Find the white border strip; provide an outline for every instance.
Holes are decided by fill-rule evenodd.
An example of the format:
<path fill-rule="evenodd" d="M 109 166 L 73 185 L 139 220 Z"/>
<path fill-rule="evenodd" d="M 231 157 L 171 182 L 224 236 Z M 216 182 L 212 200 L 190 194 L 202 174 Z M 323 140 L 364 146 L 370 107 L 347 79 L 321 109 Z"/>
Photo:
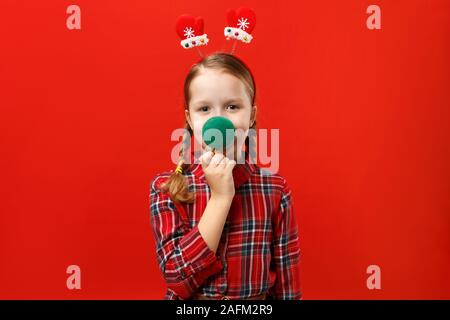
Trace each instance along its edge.
<path fill-rule="evenodd" d="M 250 34 L 240 28 L 228 27 L 229 26 L 225 27 L 224 32 L 225 37 L 239 40 L 245 43 L 250 43 L 253 38 Z"/>
<path fill-rule="evenodd" d="M 207 38 L 207 34 L 202 34 L 204 35 L 193 37 L 192 37 L 182 40 L 180 43 L 183 48 L 188 49 L 196 46 L 200 46 L 205 45 L 208 43 L 209 39 Z"/>

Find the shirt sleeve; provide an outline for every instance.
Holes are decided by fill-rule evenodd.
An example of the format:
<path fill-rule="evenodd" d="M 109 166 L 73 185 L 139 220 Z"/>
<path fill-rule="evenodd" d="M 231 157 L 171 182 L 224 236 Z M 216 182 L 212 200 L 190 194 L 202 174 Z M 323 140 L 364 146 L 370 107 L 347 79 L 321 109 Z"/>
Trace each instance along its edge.
<path fill-rule="evenodd" d="M 191 227 L 181 215 L 186 213 L 179 211 L 185 210 L 179 205 L 177 206 L 167 193 L 160 190 L 158 186 L 161 182 L 162 178 L 157 177 L 151 182 L 150 203 L 150 208 L 152 228 L 156 243 L 156 247 L 158 263 L 168 288 L 174 292 L 182 299 L 187 299 L 192 296 L 208 277 L 222 270 L 223 265 L 220 259 L 207 245 L 199 231 L 198 225 Z"/>
<path fill-rule="evenodd" d="M 302 295 L 300 281 L 300 251 L 298 233 L 298 227 L 293 206 L 290 188 L 285 183 L 283 189 L 279 207 L 274 217 L 274 228 L 272 246 L 272 256 L 271 269 L 276 275 L 274 286 L 270 289 L 270 293 L 273 299 L 286 300 L 302 300 Z"/>

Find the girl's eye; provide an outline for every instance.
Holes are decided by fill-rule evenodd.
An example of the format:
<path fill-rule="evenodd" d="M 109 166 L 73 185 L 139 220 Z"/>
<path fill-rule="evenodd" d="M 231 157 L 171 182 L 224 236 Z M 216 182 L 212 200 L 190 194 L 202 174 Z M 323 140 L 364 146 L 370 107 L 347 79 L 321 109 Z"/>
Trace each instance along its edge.
<path fill-rule="evenodd" d="M 209 107 L 207 106 L 202 106 L 202 108 L 201 106 L 199 110 L 203 112 L 207 112 L 209 109 Z"/>
<path fill-rule="evenodd" d="M 227 108 L 228 106 L 230 110 L 237 110 L 238 108 L 238 106 L 236 105 L 228 105 Z"/>

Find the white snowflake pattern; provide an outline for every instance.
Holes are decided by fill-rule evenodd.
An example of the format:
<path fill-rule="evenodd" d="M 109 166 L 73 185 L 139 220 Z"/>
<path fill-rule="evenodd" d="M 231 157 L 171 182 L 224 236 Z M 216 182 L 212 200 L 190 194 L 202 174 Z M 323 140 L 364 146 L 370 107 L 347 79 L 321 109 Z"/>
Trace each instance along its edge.
<path fill-rule="evenodd" d="M 186 27 L 184 30 L 184 36 L 187 38 L 195 37 L 194 30 L 190 27 Z"/>
<path fill-rule="evenodd" d="M 249 22 L 248 23 L 247 18 L 241 17 L 242 18 L 238 19 L 238 24 L 237 24 L 239 28 L 245 31 L 246 28 L 248 28 Z"/>

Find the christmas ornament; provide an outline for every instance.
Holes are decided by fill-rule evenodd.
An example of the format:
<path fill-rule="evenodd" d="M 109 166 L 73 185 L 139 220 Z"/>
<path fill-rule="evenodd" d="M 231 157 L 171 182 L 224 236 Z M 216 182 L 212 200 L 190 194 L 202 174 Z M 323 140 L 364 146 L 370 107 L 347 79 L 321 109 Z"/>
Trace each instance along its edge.
<path fill-rule="evenodd" d="M 253 38 L 251 34 L 255 26 L 256 22 L 256 16 L 255 12 L 251 9 L 246 7 L 241 7 L 237 9 L 231 9 L 227 11 L 227 21 L 228 23 L 224 30 L 224 34 L 228 41 L 231 38 L 241 41 L 245 43 L 250 43 Z"/>
<path fill-rule="evenodd" d="M 176 21 L 176 31 L 180 38 L 182 39 L 180 43 L 183 48 L 188 49 L 200 46 L 207 45 L 209 41 L 206 33 L 204 33 L 204 21 L 202 17 L 195 18 L 191 15 L 187 14 L 183 14 L 178 17 Z M 197 52 L 201 55 L 200 51 Z"/>
<path fill-rule="evenodd" d="M 238 41 L 248 44 L 253 40 L 252 32 L 254 29 L 256 22 L 256 14 L 251 8 L 245 7 L 239 7 L 241 8 L 227 10 L 226 14 L 227 24 L 224 30 L 224 34 L 227 40 L 232 39 L 234 40 L 230 54 L 234 53 Z M 181 40 L 180 44 L 184 49 L 196 48 L 199 55 L 203 57 L 203 53 L 199 50 L 199 46 L 203 46 L 208 44 L 209 40 L 206 33 L 204 33 L 204 21 L 202 17 L 195 18 L 189 14 L 181 14 L 176 21 L 176 31 Z"/>

